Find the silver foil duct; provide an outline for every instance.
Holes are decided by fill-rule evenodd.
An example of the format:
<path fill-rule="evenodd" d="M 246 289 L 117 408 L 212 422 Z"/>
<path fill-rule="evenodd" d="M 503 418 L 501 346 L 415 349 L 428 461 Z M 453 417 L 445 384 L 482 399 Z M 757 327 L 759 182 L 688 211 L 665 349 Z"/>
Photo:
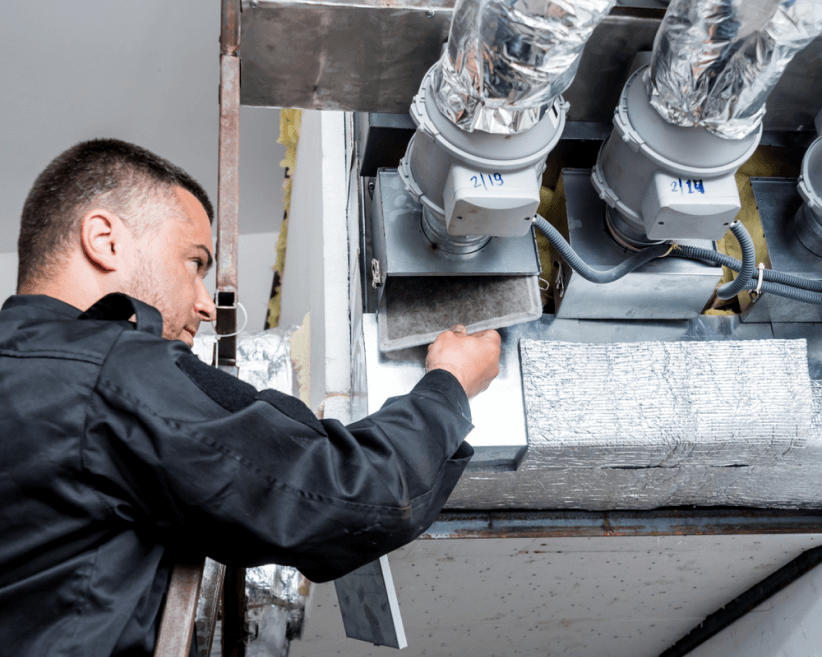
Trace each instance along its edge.
<path fill-rule="evenodd" d="M 672 0 L 655 40 L 651 65 L 644 77 L 652 105 L 670 123 L 680 126 L 701 126 L 718 136 L 728 139 L 742 139 L 759 127 L 765 112 L 766 99 L 795 54 L 809 44 L 822 30 L 822 4 L 817 0 Z"/>
<path fill-rule="evenodd" d="M 293 330 L 277 328 L 255 333 L 242 333 L 237 336 L 237 366 L 239 371 L 238 378 L 260 390 L 271 388 L 292 395 L 292 381 L 293 375 L 290 357 L 289 338 Z M 192 350 L 201 360 L 210 365 L 213 359 L 213 352 L 216 335 L 196 335 Z"/>
<path fill-rule="evenodd" d="M 291 640 L 299 637 L 302 630 L 306 598 L 308 591 L 308 581 L 294 568 L 275 565 L 268 565 L 246 569 L 247 636 L 246 641 L 246 657 L 287 657 Z"/>
<path fill-rule="evenodd" d="M 594 29 L 614 5 L 616 0 L 456 0 L 447 48 L 435 68 L 433 88 L 438 109 L 454 123 L 465 131 L 479 130 L 491 133 L 510 134 L 526 131 L 537 123 L 551 104 L 573 81 L 584 46 Z"/>

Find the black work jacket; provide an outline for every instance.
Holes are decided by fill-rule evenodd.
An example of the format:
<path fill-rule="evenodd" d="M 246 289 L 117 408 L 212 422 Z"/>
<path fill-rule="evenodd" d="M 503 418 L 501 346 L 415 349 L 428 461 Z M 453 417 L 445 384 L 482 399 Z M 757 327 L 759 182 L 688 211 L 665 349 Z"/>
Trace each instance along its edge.
<path fill-rule="evenodd" d="M 467 399 L 455 377 L 441 370 L 428 373 L 409 394 L 389 400 L 380 411 L 347 427 L 334 420 L 318 420 L 303 403 L 273 390 L 260 391 L 200 362 L 183 342 L 161 339 L 162 320 L 158 310 L 122 295 L 108 295 L 85 313 L 47 296 L 11 296 L 0 315 L 0 655 L 80 657 L 152 654 L 171 567 L 177 559 L 205 554 L 228 565 L 249 566 L 271 563 L 296 566 L 313 582 L 336 578 L 414 539 L 434 521 L 473 452 L 462 440 L 471 428 Z"/>

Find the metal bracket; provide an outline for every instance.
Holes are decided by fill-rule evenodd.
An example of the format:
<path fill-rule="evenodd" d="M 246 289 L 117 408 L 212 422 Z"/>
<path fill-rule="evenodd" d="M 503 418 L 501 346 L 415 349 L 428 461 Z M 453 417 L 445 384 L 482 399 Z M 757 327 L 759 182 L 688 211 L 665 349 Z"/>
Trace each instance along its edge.
<path fill-rule="evenodd" d="M 376 289 L 382 286 L 383 281 L 381 273 L 380 264 L 378 260 L 375 257 L 371 262 L 372 287 Z"/>

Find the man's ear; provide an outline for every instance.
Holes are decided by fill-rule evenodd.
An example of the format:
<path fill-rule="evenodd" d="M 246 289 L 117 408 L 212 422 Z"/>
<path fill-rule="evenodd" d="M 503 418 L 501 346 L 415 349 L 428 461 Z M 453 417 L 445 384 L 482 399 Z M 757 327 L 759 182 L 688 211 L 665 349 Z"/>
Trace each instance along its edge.
<path fill-rule="evenodd" d="M 98 208 L 90 211 L 83 216 L 81 223 L 81 244 L 84 254 L 91 264 L 101 272 L 115 272 L 123 266 L 123 241 L 128 232 L 119 216 L 107 210 Z"/>

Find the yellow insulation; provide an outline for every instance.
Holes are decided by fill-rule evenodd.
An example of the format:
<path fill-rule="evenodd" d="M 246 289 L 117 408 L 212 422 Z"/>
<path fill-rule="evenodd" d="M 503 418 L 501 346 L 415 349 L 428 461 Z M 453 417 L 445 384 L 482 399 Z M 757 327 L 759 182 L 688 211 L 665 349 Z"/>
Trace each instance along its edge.
<path fill-rule="evenodd" d="M 282 281 L 285 264 L 288 225 L 293 178 L 296 170 L 296 156 L 301 124 L 301 110 L 293 109 L 280 109 L 280 135 L 277 142 L 286 146 L 286 155 L 280 164 L 285 170 L 283 185 L 284 193 L 284 215 L 280 230 L 276 251 L 277 257 L 274 270 L 279 273 L 279 280 Z M 267 328 L 276 328 L 279 324 L 281 305 L 281 290 L 279 286 L 274 292 L 269 304 L 269 311 L 267 321 Z"/>
<path fill-rule="evenodd" d="M 745 227 L 751 236 L 755 246 L 757 263 L 762 262 L 770 269 L 770 263 L 764 238 L 762 226 L 751 183 L 751 177 L 798 177 L 800 173 L 799 165 L 785 159 L 783 149 L 761 145 L 752 156 L 739 170 L 735 176 L 740 195 L 742 206 L 737 218 Z M 715 298 L 706 310 L 704 314 L 733 314 L 728 312 L 718 313 L 719 310 L 731 311 L 746 307 L 751 301 L 750 292 L 742 292 L 738 297 L 739 307 L 734 300 L 721 301 Z M 741 249 L 730 230 L 717 244 L 719 251 L 741 260 Z M 735 274 L 725 267 L 721 284 L 732 280 Z"/>

